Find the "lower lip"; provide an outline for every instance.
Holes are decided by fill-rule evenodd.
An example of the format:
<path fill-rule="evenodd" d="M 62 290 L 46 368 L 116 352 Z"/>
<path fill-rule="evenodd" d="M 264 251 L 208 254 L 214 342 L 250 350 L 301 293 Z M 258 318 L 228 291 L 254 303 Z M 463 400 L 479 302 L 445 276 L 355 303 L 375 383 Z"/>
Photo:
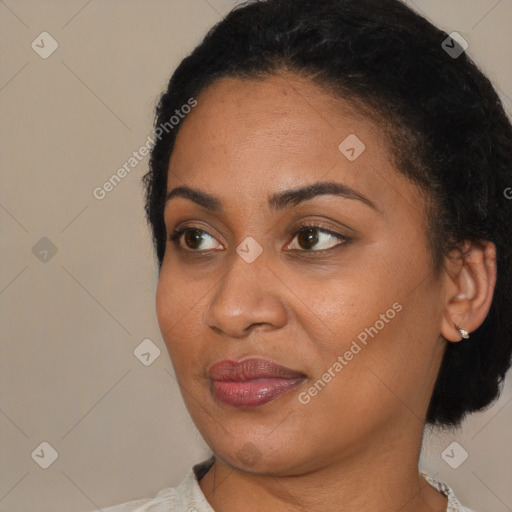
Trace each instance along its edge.
<path fill-rule="evenodd" d="M 212 391 L 215 397 L 220 401 L 228 405 L 236 407 L 253 407 L 262 405 L 271 401 L 299 386 L 305 379 L 301 377 L 292 379 L 276 378 L 265 378 L 246 381 L 212 381 Z"/>

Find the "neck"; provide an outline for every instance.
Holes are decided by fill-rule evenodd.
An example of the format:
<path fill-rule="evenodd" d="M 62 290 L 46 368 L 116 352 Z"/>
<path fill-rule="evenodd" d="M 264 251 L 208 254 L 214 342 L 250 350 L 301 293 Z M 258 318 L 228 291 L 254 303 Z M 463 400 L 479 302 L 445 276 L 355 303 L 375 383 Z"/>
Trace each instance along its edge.
<path fill-rule="evenodd" d="M 268 510 L 279 512 L 303 511 L 314 512 L 333 510 L 340 512 L 352 512 L 356 510 L 366 510 L 374 512 L 394 511 L 407 512 L 446 512 L 447 498 L 428 484 L 418 471 L 418 466 L 422 437 L 422 430 L 419 434 L 408 439 L 398 432 L 384 441 L 380 435 L 377 443 L 367 443 L 366 449 L 340 459 L 326 462 L 305 472 L 301 471 L 291 475 L 281 475 L 243 472 L 217 456 L 209 472 L 200 480 L 200 487 L 213 508 L 225 512 L 243 510 L 249 512 Z"/>

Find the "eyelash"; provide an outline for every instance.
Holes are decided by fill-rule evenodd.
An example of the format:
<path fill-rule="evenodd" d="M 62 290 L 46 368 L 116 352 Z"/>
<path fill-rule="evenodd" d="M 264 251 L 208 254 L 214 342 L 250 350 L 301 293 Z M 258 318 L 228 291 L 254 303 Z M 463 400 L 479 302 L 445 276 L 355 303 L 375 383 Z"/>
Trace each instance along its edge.
<path fill-rule="evenodd" d="M 301 226 L 292 233 L 289 234 L 293 235 L 292 241 L 301 233 L 312 229 L 320 231 L 340 240 L 340 243 L 330 248 L 321 250 L 315 250 L 295 249 L 292 251 L 321 254 L 331 251 L 341 246 L 349 244 L 352 240 L 352 239 L 348 237 L 327 229 L 320 225 L 315 223 L 305 224 Z M 174 231 L 169 235 L 168 240 L 176 245 L 181 250 L 194 253 L 208 252 L 209 250 L 204 251 L 191 249 L 184 249 L 179 244 L 181 236 L 189 231 L 193 231 L 201 233 L 205 233 L 209 236 L 212 236 L 204 230 L 191 226 L 185 226 L 182 228 Z"/>

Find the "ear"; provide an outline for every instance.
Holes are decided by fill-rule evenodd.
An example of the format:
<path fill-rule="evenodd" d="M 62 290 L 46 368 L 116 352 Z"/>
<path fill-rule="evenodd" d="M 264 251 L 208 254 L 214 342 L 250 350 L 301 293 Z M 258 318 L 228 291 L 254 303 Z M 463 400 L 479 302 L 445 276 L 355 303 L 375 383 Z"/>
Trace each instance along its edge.
<path fill-rule="evenodd" d="M 462 340 L 462 335 L 456 326 L 470 333 L 477 329 L 484 321 L 490 308 L 493 298 L 497 275 L 496 258 L 496 246 L 490 241 L 470 241 L 466 240 L 460 250 L 453 251 L 445 260 L 445 285 L 443 291 L 444 313 L 441 325 L 441 334 L 447 341 L 456 342 Z"/>

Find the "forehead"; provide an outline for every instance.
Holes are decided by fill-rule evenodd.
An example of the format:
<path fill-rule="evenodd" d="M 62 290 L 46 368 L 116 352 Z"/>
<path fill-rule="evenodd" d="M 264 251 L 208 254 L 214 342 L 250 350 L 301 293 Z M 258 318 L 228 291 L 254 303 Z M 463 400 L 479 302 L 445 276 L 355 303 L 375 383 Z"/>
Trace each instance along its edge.
<path fill-rule="evenodd" d="M 187 138 L 187 145 L 194 141 L 198 147 L 207 148 L 214 153 L 218 149 L 229 148 L 239 154 L 243 151 L 260 150 L 264 144 L 267 151 L 260 151 L 260 159 L 267 157 L 278 158 L 280 153 L 297 152 L 304 157 L 325 154 L 325 149 L 337 150 L 340 138 L 349 131 L 372 132 L 371 138 L 379 137 L 380 130 L 372 121 L 358 114 L 349 102 L 335 97 L 306 79 L 289 73 L 283 73 L 258 79 L 225 78 L 218 80 L 201 93 L 198 99 L 198 105 L 186 119 L 178 135 L 176 146 L 180 146 L 180 139 Z"/>
<path fill-rule="evenodd" d="M 168 189 L 184 184 L 209 190 L 216 196 L 227 196 L 232 191 L 236 191 L 238 200 L 252 196 L 267 197 L 277 190 L 289 188 L 320 180 L 338 181 L 373 198 L 378 206 L 394 201 L 408 191 L 400 190 L 407 185 L 394 167 L 385 135 L 377 122 L 361 115 L 348 101 L 333 96 L 308 80 L 291 74 L 282 74 L 259 79 L 224 78 L 215 82 L 197 97 L 198 104 L 183 122 L 178 133 L 170 163 Z"/>

